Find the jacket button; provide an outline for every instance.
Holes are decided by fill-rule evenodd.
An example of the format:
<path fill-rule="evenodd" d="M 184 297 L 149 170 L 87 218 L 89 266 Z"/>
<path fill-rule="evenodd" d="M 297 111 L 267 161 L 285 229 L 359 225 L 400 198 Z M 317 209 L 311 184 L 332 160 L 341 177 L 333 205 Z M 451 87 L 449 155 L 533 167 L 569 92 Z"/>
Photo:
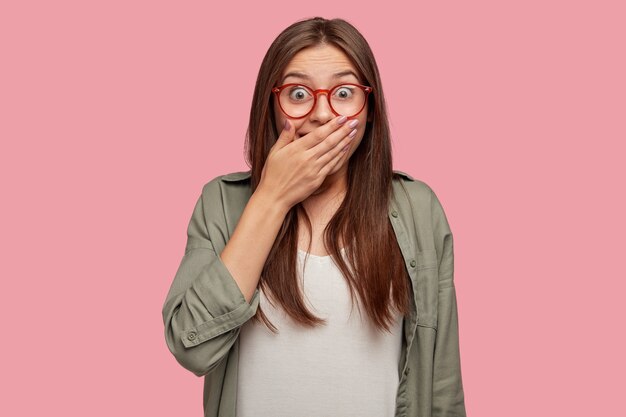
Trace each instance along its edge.
<path fill-rule="evenodd" d="M 395 211 L 391 211 L 393 212 L 391 213 L 394 218 L 397 218 L 398 216 L 398 215 L 397 211 L 393 210 Z"/>
<path fill-rule="evenodd" d="M 407 367 L 406 374 L 407 376 L 410 372 L 411 368 L 409 367 Z"/>
<path fill-rule="evenodd" d="M 410 266 L 413 267 L 417 266 L 416 265 L 416 261 L 415 260 L 411 260 L 410 262 Z"/>
<path fill-rule="evenodd" d="M 187 337 L 189 341 L 190 340 L 194 340 L 196 337 L 196 332 L 192 332 L 194 331 L 190 332 L 189 332 Z"/>

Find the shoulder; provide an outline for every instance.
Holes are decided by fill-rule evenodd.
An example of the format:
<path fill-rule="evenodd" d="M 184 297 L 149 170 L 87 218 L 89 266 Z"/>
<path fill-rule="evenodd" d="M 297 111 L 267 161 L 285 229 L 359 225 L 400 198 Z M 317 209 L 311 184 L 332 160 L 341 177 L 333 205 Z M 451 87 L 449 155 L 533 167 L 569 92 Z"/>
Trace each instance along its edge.
<path fill-rule="evenodd" d="M 248 185 L 250 184 L 251 170 L 246 171 L 236 171 L 217 176 L 211 179 L 203 185 L 202 191 L 203 195 L 210 195 L 217 192 L 226 187 Z"/>
<path fill-rule="evenodd" d="M 434 192 L 430 185 L 424 181 L 416 178 L 402 171 L 394 170 L 393 173 L 394 193 L 406 190 L 406 191 L 413 202 L 430 204 Z"/>
<path fill-rule="evenodd" d="M 430 185 L 423 181 L 418 180 L 400 171 L 394 171 L 394 197 L 399 207 L 404 207 L 405 210 L 410 210 L 413 214 L 414 220 L 421 224 L 428 223 L 436 235 L 446 235 L 451 233 L 450 226 L 446 213 L 441 202 Z M 399 178 L 395 179 L 397 173 Z"/>
<path fill-rule="evenodd" d="M 238 171 L 225 174 L 215 178 L 223 182 L 231 183 L 246 182 L 250 180 L 251 174 L 251 169 L 246 171 Z"/>
<path fill-rule="evenodd" d="M 394 185 L 393 187 L 394 197 L 400 206 L 406 206 L 417 215 L 418 221 L 423 221 L 430 218 L 433 222 L 444 222 L 447 228 L 448 223 L 446 214 L 439 198 L 431 186 L 424 181 L 415 178 L 401 171 L 394 170 Z"/>
<path fill-rule="evenodd" d="M 226 206 L 229 212 L 239 213 L 245 206 L 251 195 L 250 179 L 251 175 L 251 171 L 238 171 L 228 173 L 214 177 L 204 184 L 202 188 L 201 199 L 207 216 L 214 216 L 225 213 Z"/>

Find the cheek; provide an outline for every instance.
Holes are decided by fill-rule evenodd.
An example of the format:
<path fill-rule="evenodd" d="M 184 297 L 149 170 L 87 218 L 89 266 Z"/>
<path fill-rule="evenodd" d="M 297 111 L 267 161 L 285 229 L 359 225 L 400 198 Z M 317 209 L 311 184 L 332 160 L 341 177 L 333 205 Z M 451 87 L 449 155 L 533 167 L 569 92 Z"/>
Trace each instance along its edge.
<path fill-rule="evenodd" d="M 367 125 L 367 121 L 366 117 L 364 118 L 359 118 L 359 124 L 357 127 L 357 133 L 354 141 L 353 142 L 354 145 L 359 144 L 363 137 L 368 126 Z"/>
<path fill-rule="evenodd" d="M 276 118 L 276 128 L 279 133 L 283 130 L 285 122 L 285 118 L 281 115 L 277 115 Z"/>
<path fill-rule="evenodd" d="M 353 140 L 349 145 L 350 146 L 348 150 L 341 159 L 348 160 L 360 145 L 362 141 L 364 133 L 363 131 L 359 130 L 358 129 L 357 134 Z"/>
<path fill-rule="evenodd" d="M 364 134 L 364 130 L 360 130 L 362 131 L 357 132 L 357 137 L 356 135 L 355 139 L 351 145 L 352 151 L 353 151 L 361 144 Z"/>
<path fill-rule="evenodd" d="M 274 108 L 274 115 L 275 115 L 274 119 L 277 130 L 279 132 L 283 129 L 285 121 L 285 118 L 281 111 L 275 105 Z"/>

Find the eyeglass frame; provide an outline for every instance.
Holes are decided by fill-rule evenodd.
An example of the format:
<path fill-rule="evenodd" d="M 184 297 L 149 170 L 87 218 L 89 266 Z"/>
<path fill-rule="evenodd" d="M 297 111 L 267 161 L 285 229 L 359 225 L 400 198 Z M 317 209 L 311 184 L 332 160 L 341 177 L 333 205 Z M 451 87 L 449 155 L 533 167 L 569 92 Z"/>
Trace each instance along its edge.
<path fill-rule="evenodd" d="M 282 112 L 291 119 L 300 119 L 308 116 L 315 109 L 319 93 L 325 93 L 331 110 L 336 116 L 340 115 L 333 107 L 329 97 L 332 92 L 339 87 L 346 85 L 350 85 L 358 87 L 364 91 L 365 95 L 364 103 L 363 104 L 359 111 L 352 115 L 346 117 L 350 118 L 356 116 L 361 113 L 367 103 L 369 94 L 373 91 L 372 87 L 349 82 L 345 83 L 341 83 L 334 86 L 330 89 L 320 89 L 314 90 L 310 87 L 301 83 L 290 83 L 277 87 L 272 88 L 272 92 L 276 94 L 278 104 Z M 280 98 L 280 94 L 283 89 L 290 86 L 299 86 L 303 87 L 313 94 L 314 102 L 310 110 L 302 116 L 296 117 L 289 115 L 282 107 Z"/>

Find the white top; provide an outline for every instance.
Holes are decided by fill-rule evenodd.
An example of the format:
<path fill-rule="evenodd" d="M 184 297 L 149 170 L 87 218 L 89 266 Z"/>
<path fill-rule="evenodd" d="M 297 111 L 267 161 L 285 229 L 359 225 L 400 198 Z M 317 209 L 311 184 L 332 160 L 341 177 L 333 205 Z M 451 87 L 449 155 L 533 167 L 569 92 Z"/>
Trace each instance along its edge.
<path fill-rule="evenodd" d="M 275 417 L 349 417 L 390 417 L 394 415 L 397 390 L 399 382 L 398 365 L 400 359 L 402 338 L 402 315 L 397 315 L 391 332 L 376 332 L 365 311 L 362 317 L 356 304 L 350 313 L 352 305 L 347 282 L 330 256 L 318 256 L 309 254 L 304 271 L 306 251 L 298 250 L 298 275 L 303 283 L 305 301 L 315 315 L 327 319 L 327 324 L 312 329 L 299 326 L 281 309 L 273 308 L 261 290 L 259 304 L 280 333 L 274 334 L 262 324 L 250 320 L 242 326 L 240 334 L 240 350 L 236 417 L 268 416 Z M 345 249 L 341 252 L 345 259 Z"/>

